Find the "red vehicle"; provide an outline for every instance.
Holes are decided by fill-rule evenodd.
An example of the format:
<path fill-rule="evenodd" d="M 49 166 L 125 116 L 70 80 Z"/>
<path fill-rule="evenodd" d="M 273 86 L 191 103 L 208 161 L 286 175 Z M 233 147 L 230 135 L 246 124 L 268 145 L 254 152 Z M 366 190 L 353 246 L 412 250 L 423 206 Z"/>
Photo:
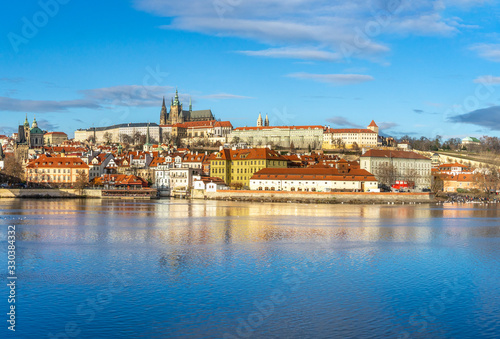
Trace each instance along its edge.
<path fill-rule="evenodd" d="M 397 180 L 391 187 L 396 190 L 403 191 L 410 189 L 412 189 L 415 187 L 414 182 L 408 181 Z"/>

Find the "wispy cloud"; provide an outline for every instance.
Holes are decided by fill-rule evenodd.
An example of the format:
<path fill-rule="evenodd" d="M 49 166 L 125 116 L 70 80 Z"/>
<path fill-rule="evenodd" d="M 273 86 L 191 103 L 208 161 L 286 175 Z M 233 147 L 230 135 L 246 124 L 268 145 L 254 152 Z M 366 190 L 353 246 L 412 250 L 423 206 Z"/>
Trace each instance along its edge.
<path fill-rule="evenodd" d="M 0 82 L 15 83 L 20 83 L 25 81 L 25 79 L 21 77 L 2 77 L 1 79 L 0 77 Z"/>
<path fill-rule="evenodd" d="M 268 44 L 274 48 L 261 51 L 244 51 L 246 55 L 333 61 L 342 53 L 346 44 L 351 46 L 363 39 L 362 45 L 354 57 L 372 60 L 388 53 L 390 49 L 382 40 L 383 34 L 448 36 L 452 36 L 464 29 L 475 28 L 457 16 L 462 11 L 469 11 L 471 7 L 484 5 L 487 1 L 449 0 L 435 1 L 431 0 L 411 1 L 351 1 L 335 0 L 329 1 L 291 0 L 221 1 L 190 0 L 180 1 L 135 0 L 134 5 L 137 9 L 168 18 L 168 24 L 159 27 L 164 29 L 189 31 L 219 36 L 229 36 L 249 39 Z M 363 34 L 366 25 L 371 22 L 380 27 L 380 34 Z M 315 48 L 315 53 L 304 53 L 304 49 L 311 48 Z"/>
<path fill-rule="evenodd" d="M 299 79 L 311 80 L 319 82 L 340 85 L 346 85 L 357 84 L 372 81 L 375 79 L 371 76 L 367 75 L 353 74 L 323 74 L 301 73 L 293 73 L 286 76 Z"/>
<path fill-rule="evenodd" d="M 252 97 L 244 96 L 231 94 L 227 93 L 217 93 L 219 94 L 214 94 L 202 96 L 202 98 L 209 99 L 223 100 L 226 99 L 255 99 Z"/>
<path fill-rule="evenodd" d="M 500 62 L 500 44 L 486 44 L 482 43 L 484 44 L 476 44 L 471 46 L 470 49 L 473 51 L 477 52 L 479 56 L 485 59 L 496 62 Z"/>
<path fill-rule="evenodd" d="M 326 121 L 335 125 L 343 127 L 363 128 L 362 126 L 352 122 L 343 117 L 339 116 L 337 116 L 330 118 L 326 119 Z"/>
<path fill-rule="evenodd" d="M 255 56 L 273 58 L 280 58 L 301 59 L 305 60 L 328 61 L 338 61 L 342 59 L 342 55 L 339 53 L 334 53 L 327 51 L 321 50 L 314 48 L 291 48 L 286 47 L 284 48 L 273 48 L 264 50 L 252 51 L 237 51 L 239 53 L 251 56 Z"/>
<path fill-rule="evenodd" d="M 59 129 L 59 125 L 57 123 L 51 122 L 45 119 L 42 119 L 38 120 L 38 125 L 41 129 L 49 131 L 54 131 L 58 129 Z"/>
<path fill-rule="evenodd" d="M 173 90 L 174 88 L 170 86 L 152 86 L 124 85 L 119 86 L 82 90 L 78 92 L 81 96 L 81 98 L 70 100 L 42 100 L 20 99 L 0 96 L 0 111 L 25 112 L 45 113 L 52 112 L 66 112 L 73 109 L 92 109 L 96 110 L 109 109 L 116 107 L 160 107 L 163 96 L 169 97 L 174 95 Z M 252 99 L 250 97 L 225 93 L 199 96 L 208 99 Z M 188 94 L 182 94 L 180 97 L 181 101 L 186 102 L 192 97 Z"/>
<path fill-rule="evenodd" d="M 395 127 L 399 126 L 400 125 L 394 122 L 380 122 L 379 124 L 378 122 L 379 130 L 388 130 Z"/>
<path fill-rule="evenodd" d="M 464 114 L 454 116 L 448 119 L 452 122 L 471 124 L 487 128 L 493 130 L 500 131 L 500 106 L 493 106 L 488 108 L 480 109 Z"/>
<path fill-rule="evenodd" d="M 99 105 L 135 106 L 140 107 L 152 107 L 157 106 L 165 94 L 173 90 L 173 87 L 169 86 L 150 86 L 128 85 L 118 86 L 86 90 L 80 91 L 87 100 L 92 100 L 99 103 Z"/>
<path fill-rule="evenodd" d="M 479 76 L 478 78 L 474 79 L 474 83 L 490 84 L 494 85 L 496 84 L 500 84 L 500 77 L 496 76 L 496 77 L 491 75 L 487 75 L 485 76 Z"/>
<path fill-rule="evenodd" d="M 432 112 L 428 112 L 421 109 L 413 109 L 413 112 L 417 114 L 430 114 L 435 115 L 439 113 Z"/>
<path fill-rule="evenodd" d="M 67 111 L 70 109 L 82 108 L 99 109 L 102 107 L 98 104 L 88 100 L 66 100 L 62 101 L 46 100 L 40 100 L 18 99 L 6 97 L 0 97 L 0 111 L 21 112 L 34 112 L 38 113 L 57 112 L 62 112 Z"/>

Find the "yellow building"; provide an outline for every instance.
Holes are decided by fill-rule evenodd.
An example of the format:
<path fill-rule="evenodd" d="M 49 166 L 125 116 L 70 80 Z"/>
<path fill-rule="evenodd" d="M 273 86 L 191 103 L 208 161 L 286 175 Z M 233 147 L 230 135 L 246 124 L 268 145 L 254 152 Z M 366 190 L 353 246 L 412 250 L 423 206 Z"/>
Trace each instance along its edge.
<path fill-rule="evenodd" d="M 224 149 L 210 156 L 210 177 L 220 177 L 228 185 L 239 183 L 245 187 L 249 187 L 251 177 L 255 173 L 264 168 L 287 168 L 287 159 L 276 152 L 268 148 L 255 148 L 253 149 L 239 149 L 235 150 L 229 149 Z"/>

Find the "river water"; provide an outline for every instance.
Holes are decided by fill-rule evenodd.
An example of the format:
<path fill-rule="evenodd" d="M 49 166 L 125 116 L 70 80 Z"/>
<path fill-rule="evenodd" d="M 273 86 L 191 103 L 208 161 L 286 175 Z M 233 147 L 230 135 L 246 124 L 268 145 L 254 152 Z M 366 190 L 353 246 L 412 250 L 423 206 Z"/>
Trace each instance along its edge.
<path fill-rule="evenodd" d="M 0 200 L 1 248 L 0 275 L 7 277 L 7 227 L 14 224 L 16 229 L 16 337 L 23 338 L 424 338 L 500 338 L 500 205 L 334 205 L 247 203 L 216 201 L 163 200 L 150 202 L 83 200 Z M 7 320 L 9 287 L 2 283 L 0 298 L 3 314 L 1 334 L 12 336 Z"/>

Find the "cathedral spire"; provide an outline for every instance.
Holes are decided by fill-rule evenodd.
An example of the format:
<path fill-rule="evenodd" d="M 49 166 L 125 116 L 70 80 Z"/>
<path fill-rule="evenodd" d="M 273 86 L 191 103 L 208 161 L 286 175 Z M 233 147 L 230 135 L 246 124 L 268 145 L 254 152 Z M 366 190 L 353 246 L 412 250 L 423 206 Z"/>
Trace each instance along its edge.
<path fill-rule="evenodd" d="M 192 100 L 190 96 L 189 105 L 189 111 L 192 111 Z"/>
<path fill-rule="evenodd" d="M 261 127 L 263 126 L 263 122 L 262 117 L 260 112 L 257 120 L 257 127 Z"/>
<path fill-rule="evenodd" d="M 178 91 L 176 87 L 176 91 L 175 98 L 173 104 L 175 106 L 179 106 L 179 100 Z"/>
<path fill-rule="evenodd" d="M 264 121 L 264 126 L 269 126 L 269 119 L 267 114 L 266 112 L 265 123 Z"/>
<path fill-rule="evenodd" d="M 32 125 L 32 128 L 37 128 L 38 127 L 35 115 L 34 118 Z"/>
<path fill-rule="evenodd" d="M 26 118 L 25 119 L 24 126 L 25 126 L 29 127 L 29 123 L 27 115 L 27 112 L 26 114 Z"/>

